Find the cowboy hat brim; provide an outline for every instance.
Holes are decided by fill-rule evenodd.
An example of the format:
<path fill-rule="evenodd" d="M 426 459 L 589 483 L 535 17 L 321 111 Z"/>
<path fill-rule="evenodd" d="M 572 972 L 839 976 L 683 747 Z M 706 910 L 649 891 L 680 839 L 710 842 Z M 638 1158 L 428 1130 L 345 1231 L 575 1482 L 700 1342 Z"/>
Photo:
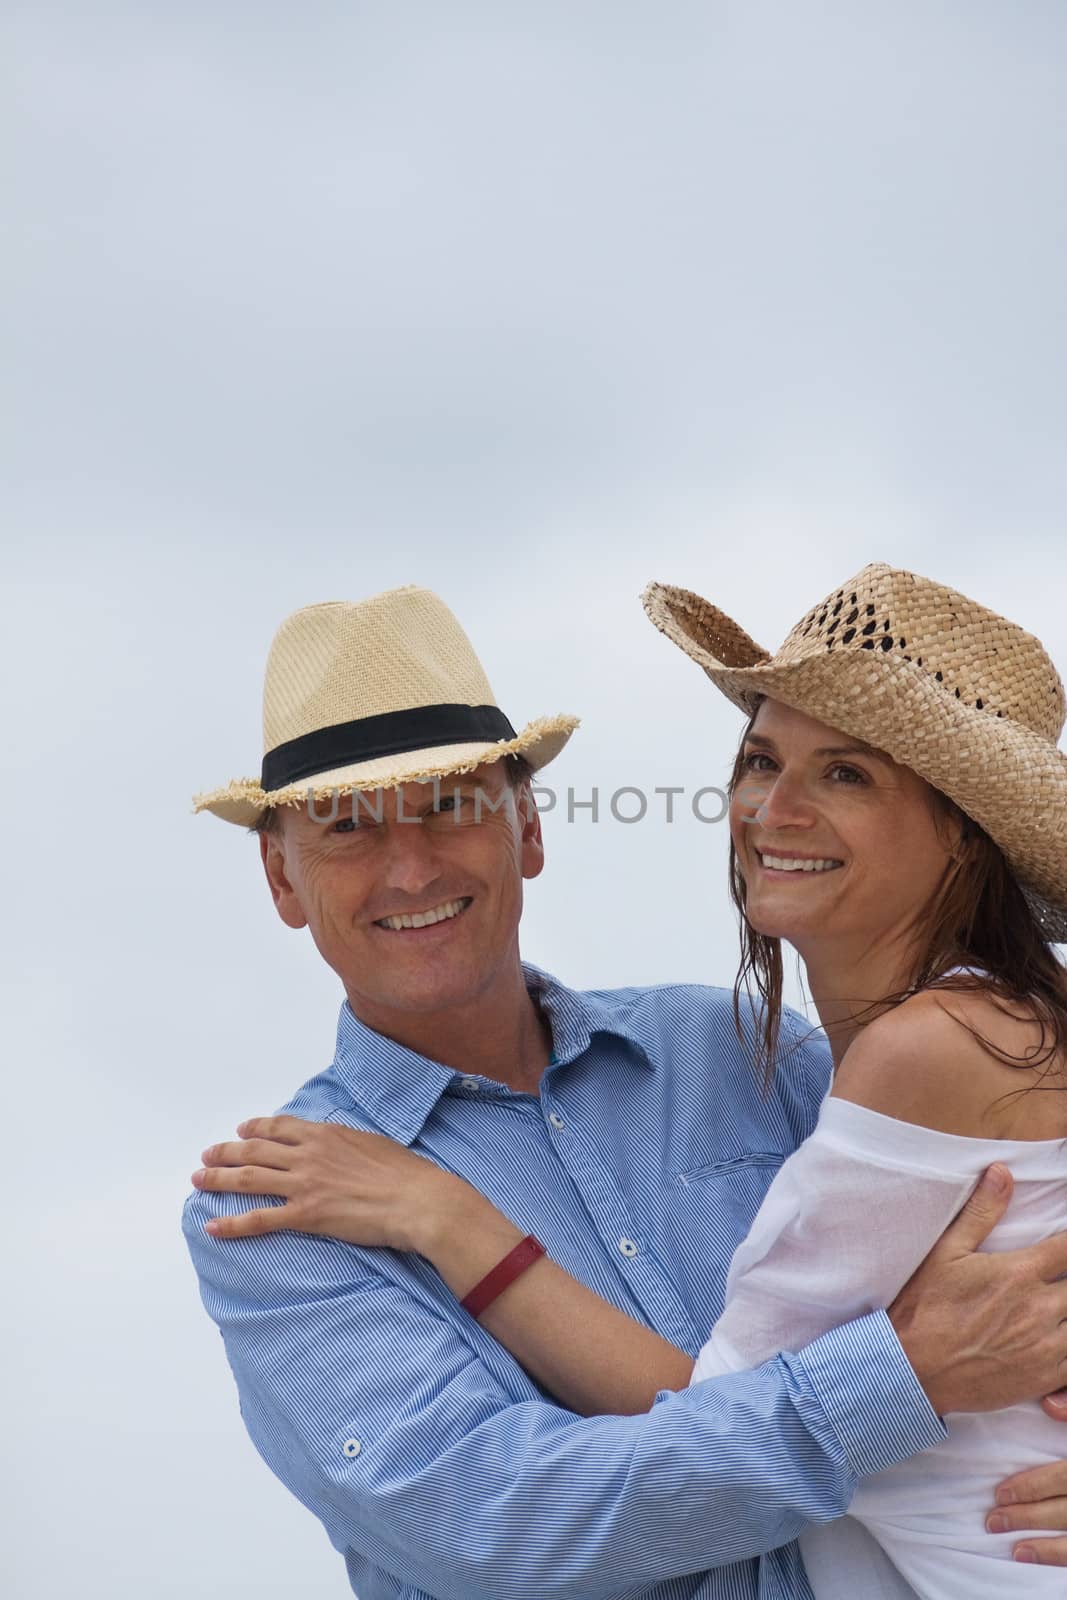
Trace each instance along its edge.
<path fill-rule="evenodd" d="M 921 667 L 897 654 L 852 655 L 866 664 L 850 673 L 842 669 L 840 651 L 778 663 L 727 615 L 693 592 L 652 583 L 642 597 L 649 620 L 700 666 L 720 691 L 750 716 L 764 696 L 778 700 L 885 752 L 950 798 L 996 842 L 1017 877 L 1049 941 L 1067 942 L 1067 756 L 1046 738 L 1014 720 L 999 719 L 946 693 Z"/>
<path fill-rule="evenodd" d="M 452 744 L 409 751 L 328 770 L 275 790 L 264 790 L 258 779 L 235 780 L 223 788 L 194 796 L 194 812 L 206 811 L 236 825 L 255 827 L 268 808 L 306 804 L 310 790 L 314 800 L 361 791 L 395 788 L 404 784 L 457 775 L 512 755 L 522 755 L 536 772 L 560 754 L 580 720 L 574 716 L 561 716 L 533 720 L 514 739 L 485 743 Z"/>

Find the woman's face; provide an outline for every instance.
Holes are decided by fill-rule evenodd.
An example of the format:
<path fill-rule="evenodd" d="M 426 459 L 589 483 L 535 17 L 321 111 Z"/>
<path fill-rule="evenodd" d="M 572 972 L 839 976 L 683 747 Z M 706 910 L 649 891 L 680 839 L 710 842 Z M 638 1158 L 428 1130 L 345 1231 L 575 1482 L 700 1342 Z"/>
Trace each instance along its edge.
<path fill-rule="evenodd" d="M 743 747 L 741 773 L 730 803 L 731 834 L 746 887 L 746 914 L 757 932 L 788 940 L 801 952 L 827 940 L 844 941 L 853 956 L 884 940 L 911 939 L 916 919 L 930 899 L 949 866 L 956 830 L 938 818 L 936 792 L 912 771 L 857 740 L 777 701 L 763 700 Z"/>

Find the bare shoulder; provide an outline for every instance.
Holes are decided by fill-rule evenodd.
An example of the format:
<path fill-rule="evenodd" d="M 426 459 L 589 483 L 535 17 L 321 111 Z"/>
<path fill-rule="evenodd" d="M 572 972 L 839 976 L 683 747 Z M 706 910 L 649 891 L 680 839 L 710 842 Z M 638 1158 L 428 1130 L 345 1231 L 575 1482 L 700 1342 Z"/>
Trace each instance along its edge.
<path fill-rule="evenodd" d="M 958 1135 L 983 1138 L 1050 1139 L 1067 1135 L 1067 1073 L 1057 1060 L 1036 1068 L 1006 1064 L 984 1047 L 976 1033 L 1000 1051 L 1023 1061 L 1041 1050 L 1041 1030 L 1032 1014 L 1015 1009 L 1009 1015 L 993 997 L 982 991 L 929 990 L 911 998 L 866 1027 L 849 1048 L 837 1072 L 831 1093 L 892 1117 Z M 1062 1092 L 1017 1093 L 1038 1085 Z"/>

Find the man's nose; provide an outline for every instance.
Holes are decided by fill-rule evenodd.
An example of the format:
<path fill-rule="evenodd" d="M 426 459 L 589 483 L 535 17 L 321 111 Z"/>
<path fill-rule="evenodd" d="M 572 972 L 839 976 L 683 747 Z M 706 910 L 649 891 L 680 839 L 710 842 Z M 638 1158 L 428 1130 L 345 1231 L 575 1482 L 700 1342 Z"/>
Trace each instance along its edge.
<path fill-rule="evenodd" d="M 401 891 L 406 894 L 418 894 L 441 875 L 441 866 L 433 829 L 425 826 L 420 818 L 397 818 L 389 820 L 385 827 L 386 843 L 383 865 L 383 886 Z"/>

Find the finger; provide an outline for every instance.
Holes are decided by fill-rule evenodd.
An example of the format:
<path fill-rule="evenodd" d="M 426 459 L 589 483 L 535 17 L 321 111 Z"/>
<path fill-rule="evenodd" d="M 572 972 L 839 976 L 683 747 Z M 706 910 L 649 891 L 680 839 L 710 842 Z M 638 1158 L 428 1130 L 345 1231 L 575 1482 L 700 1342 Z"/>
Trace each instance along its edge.
<path fill-rule="evenodd" d="M 993 1533 L 1000 1533 L 1024 1529 L 1067 1530 L 1067 1496 L 999 1507 L 986 1517 L 986 1530 Z"/>
<path fill-rule="evenodd" d="M 282 1206 L 259 1210 L 253 1210 L 232 1215 L 219 1216 L 206 1223 L 204 1231 L 214 1237 L 227 1239 L 259 1236 L 289 1227 L 288 1207 Z"/>
<path fill-rule="evenodd" d="M 232 1141 L 209 1147 L 202 1152 L 201 1160 L 205 1166 L 214 1167 L 256 1165 L 262 1167 L 272 1167 L 285 1170 L 289 1167 L 293 1147 L 271 1140 L 270 1139 Z"/>
<path fill-rule="evenodd" d="M 1067 1538 L 1048 1539 L 1028 1539 L 1023 1543 L 1013 1546 L 1013 1559 L 1017 1561 L 1028 1560 L 1033 1563 L 1051 1566 L 1067 1566 Z"/>
<path fill-rule="evenodd" d="M 1011 1197 L 1013 1182 L 1010 1171 L 1000 1163 L 994 1163 L 986 1171 L 958 1215 L 945 1231 L 938 1246 L 950 1246 L 961 1253 L 975 1251 L 1003 1216 Z"/>
<path fill-rule="evenodd" d="M 996 1486 L 996 1504 L 998 1508 L 1020 1504 L 1032 1504 L 1055 1497 L 1067 1496 L 1067 1462 L 1061 1461 L 1046 1464 L 1017 1473 L 1007 1478 Z"/>
<path fill-rule="evenodd" d="M 1040 1294 L 1044 1302 L 1050 1328 L 1053 1320 L 1059 1324 L 1065 1354 L 1067 1354 L 1067 1280 L 1060 1282 L 1056 1281 L 1036 1289 L 1035 1293 Z M 1056 1389 L 1053 1393 L 1064 1394 L 1064 1389 Z"/>
<path fill-rule="evenodd" d="M 1046 1414 L 1055 1421 L 1067 1422 L 1067 1389 L 1060 1389 L 1044 1397 L 1042 1407 Z M 1064 1470 L 1067 1477 L 1067 1465 Z"/>
<path fill-rule="evenodd" d="M 202 1168 L 192 1174 L 191 1181 L 197 1189 L 208 1192 L 226 1192 L 289 1196 L 294 1180 L 292 1174 L 274 1169 L 247 1165 Z"/>
<path fill-rule="evenodd" d="M 1058 1232 L 1028 1248 L 1035 1258 L 1039 1272 L 1045 1281 L 1053 1282 L 1067 1272 L 1067 1232 Z"/>
<path fill-rule="evenodd" d="M 307 1120 L 287 1115 L 278 1115 L 267 1117 L 259 1117 L 246 1120 L 237 1126 L 236 1132 L 244 1138 L 256 1137 L 276 1140 L 283 1143 L 298 1143 L 307 1134 L 308 1124 Z"/>

